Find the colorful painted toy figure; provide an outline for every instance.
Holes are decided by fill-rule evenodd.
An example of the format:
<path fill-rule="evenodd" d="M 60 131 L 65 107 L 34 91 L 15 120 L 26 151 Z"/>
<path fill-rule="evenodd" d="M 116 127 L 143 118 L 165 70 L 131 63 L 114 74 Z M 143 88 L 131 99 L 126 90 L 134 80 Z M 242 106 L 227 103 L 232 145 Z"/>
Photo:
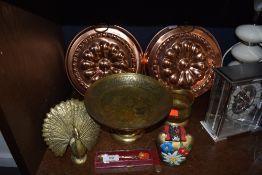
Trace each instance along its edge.
<path fill-rule="evenodd" d="M 189 154 L 191 150 L 193 139 L 191 135 L 187 134 L 185 128 L 182 126 L 174 124 L 168 123 L 164 125 L 163 130 L 159 135 L 158 139 L 158 143 L 160 152 L 160 156 L 163 162 L 171 166 L 177 166 L 184 162 Z"/>

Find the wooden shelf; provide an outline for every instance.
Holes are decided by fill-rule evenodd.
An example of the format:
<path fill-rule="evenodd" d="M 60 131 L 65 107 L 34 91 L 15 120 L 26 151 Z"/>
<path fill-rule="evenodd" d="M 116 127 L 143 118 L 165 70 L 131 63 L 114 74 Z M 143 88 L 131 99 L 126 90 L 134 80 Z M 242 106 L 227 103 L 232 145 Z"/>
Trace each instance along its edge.
<path fill-rule="evenodd" d="M 193 136 L 194 141 L 191 153 L 186 161 L 183 165 L 176 167 L 171 167 L 161 164 L 162 168 L 162 172 L 159 174 L 181 174 L 186 175 L 199 174 L 203 175 L 228 174 L 232 174 L 247 175 L 251 172 L 259 173 L 259 168 L 253 165 L 253 159 L 254 143 L 258 137 L 262 140 L 262 136 L 257 134 L 247 134 L 228 139 L 217 143 L 214 142 L 204 129 L 200 126 L 200 120 L 204 120 L 208 102 L 209 94 L 207 93 L 197 99 L 196 100 L 193 106 L 192 116 L 186 130 Z M 147 133 L 138 141 L 132 144 L 126 145 L 118 142 L 112 138 L 108 132 L 104 131 L 101 132 L 96 146 L 92 151 L 88 153 L 88 161 L 83 165 L 77 165 L 72 162 L 70 158 L 70 151 L 67 151 L 63 157 L 55 157 L 53 153 L 49 150 L 46 151 L 42 161 L 38 169 L 37 175 L 57 174 L 55 175 L 74 174 L 82 175 L 91 174 L 96 174 L 94 170 L 94 159 L 95 151 L 102 151 L 122 149 L 132 149 L 147 148 L 156 149 L 155 142 L 158 134 L 161 129 L 160 125 Z M 129 173 L 127 174 L 145 175 L 158 174 L 155 172 L 151 171 L 142 172 Z"/>

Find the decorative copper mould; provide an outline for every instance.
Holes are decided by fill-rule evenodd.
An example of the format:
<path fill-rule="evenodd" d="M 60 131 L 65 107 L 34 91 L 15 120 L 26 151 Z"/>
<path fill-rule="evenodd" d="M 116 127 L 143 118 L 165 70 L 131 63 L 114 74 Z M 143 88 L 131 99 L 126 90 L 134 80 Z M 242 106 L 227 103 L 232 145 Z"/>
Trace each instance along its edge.
<path fill-rule="evenodd" d="M 96 81 L 108 75 L 120 73 L 140 73 L 140 62 L 142 55 L 142 50 L 140 46 L 136 40 L 129 32 L 122 28 L 118 26 L 91 26 L 78 33 L 72 41 L 68 48 L 66 55 L 65 65 L 68 77 L 71 83 L 80 94 L 84 95 L 89 86 Z"/>
<path fill-rule="evenodd" d="M 222 57 L 220 48 L 215 38 L 206 30 L 204 28 L 192 26 L 170 26 L 163 29 L 155 35 L 155 36 L 151 41 L 145 52 L 145 57 L 148 63 L 147 68 L 149 75 L 157 79 L 171 89 L 190 89 L 193 93 L 195 97 L 199 96 L 208 90 L 209 90 L 213 83 L 214 77 L 214 73 L 213 68 L 221 66 Z"/>

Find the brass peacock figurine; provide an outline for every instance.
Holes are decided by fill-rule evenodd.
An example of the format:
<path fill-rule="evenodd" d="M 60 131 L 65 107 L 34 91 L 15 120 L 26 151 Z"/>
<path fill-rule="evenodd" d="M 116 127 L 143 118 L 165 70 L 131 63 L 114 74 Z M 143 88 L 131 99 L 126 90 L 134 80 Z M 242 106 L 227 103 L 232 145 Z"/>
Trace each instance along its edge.
<path fill-rule="evenodd" d="M 92 149 L 96 142 L 97 138 L 99 134 L 100 127 L 89 115 L 86 110 L 83 102 L 75 99 L 71 99 L 61 103 L 52 108 L 44 120 L 42 131 L 42 135 L 49 148 L 53 151 L 56 156 L 63 156 L 69 144 L 71 151 L 71 157 L 74 162 L 78 164 L 81 164 L 85 162 L 87 158 L 87 151 Z"/>

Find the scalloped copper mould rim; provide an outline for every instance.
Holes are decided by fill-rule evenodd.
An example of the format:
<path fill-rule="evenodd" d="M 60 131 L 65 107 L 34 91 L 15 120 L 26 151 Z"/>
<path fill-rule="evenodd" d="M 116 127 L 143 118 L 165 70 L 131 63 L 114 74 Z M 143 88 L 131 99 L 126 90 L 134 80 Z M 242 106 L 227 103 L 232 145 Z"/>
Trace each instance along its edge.
<path fill-rule="evenodd" d="M 201 27 L 195 26 L 168 26 L 159 31 L 153 38 L 150 42 L 145 52 L 144 57 L 147 61 L 147 70 L 149 75 L 157 79 L 171 89 L 181 89 L 181 88 L 189 89 L 194 93 L 194 97 L 198 97 L 210 89 L 213 83 L 214 79 L 214 75 L 213 68 L 220 67 L 222 63 L 222 56 L 221 51 L 219 45 L 213 35 L 205 29 Z M 182 66 L 187 67 L 185 66 L 190 60 L 185 61 L 185 58 L 179 58 L 179 56 L 186 55 L 192 48 L 191 52 L 196 52 L 191 54 L 191 56 L 198 53 L 193 48 L 187 47 L 191 44 L 186 40 L 191 40 L 189 39 L 195 40 L 202 49 L 204 48 L 209 55 L 205 56 L 206 64 L 202 63 L 204 57 L 203 55 L 198 64 L 203 66 L 205 70 L 200 70 L 205 73 L 198 75 L 203 77 L 200 79 L 193 79 L 194 73 L 191 75 L 189 74 L 190 70 L 195 70 L 195 68 L 188 66 L 189 70 L 185 70 L 185 75 L 184 77 L 180 75 L 181 79 L 177 78 L 177 74 L 182 73 L 180 72 L 172 75 L 172 71 L 174 65 L 170 65 L 170 59 L 166 59 L 170 67 L 166 73 L 169 75 L 162 75 L 166 72 L 161 69 L 160 65 L 161 63 L 161 55 L 165 55 L 167 52 L 165 49 L 166 46 L 174 52 L 178 50 L 176 57 L 177 61 L 180 65 L 176 65 L 178 68 L 183 62 Z M 170 83 L 172 78 L 177 81 L 182 83 L 182 85 L 173 85 L 177 83 Z M 183 81 L 187 87 L 185 88 L 183 85 Z M 180 44 L 184 42 L 186 45 Z M 183 46 L 187 48 L 183 50 Z M 200 54 L 204 55 L 207 53 L 202 53 Z M 191 83 L 195 80 L 194 84 Z M 196 70 L 195 73 L 199 73 Z"/>
<path fill-rule="evenodd" d="M 81 31 L 74 37 L 69 46 L 66 53 L 65 64 L 67 75 L 70 81 L 73 86 L 80 94 L 84 96 L 86 90 L 92 83 L 108 74 L 115 74 L 107 71 L 111 71 L 109 67 L 115 64 L 120 67 L 112 69 L 116 72 L 120 72 L 124 69 L 130 69 L 123 63 L 127 63 L 132 66 L 129 71 L 135 73 L 140 73 L 141 69 L 141 61 L 143 53 L 141 47 L 138 42 L 133 35 L 123 28 L 118 26 L 95 25 L 86 28 Z M 100 52 L 96 49 L 102 48 L 99 42 L 103 41 L 104 47 L 107 51 L 102 50 L 102 56 L 106 52 L 110 53 L 119 52 L 114 55 L 118 54 L 115 59 L 120 59 L 118 64 L 110 62 L 110 60 L 101 56 L 96 56 L 99 58 L 95 58 L 95 52 Z M 94 62 L 90 59 L 89 60 L 82 58 L 87 47 L 94 49 L 90 52 L 87 51 L 87 55 L 93 54 L 93 57 L 88 57 L 93 58 Z M 93 78 L 90 76 L 90 79 L 84 77 L 84 73 L 89 76 L 90 74 L 97 77 Z M 99 46 L 92 48 L 92 44 L 99 44 Z M 80 63 L 82 66 L 90 67 L 82 70 Z M 96 65 L 92 69 L 89 65 Z M 96 76 L 98 73 L 101 76 Z M 121 61 L 120 57 L 123 59 Z M 103 70 L 100 69 L 101 66 Z"/>

